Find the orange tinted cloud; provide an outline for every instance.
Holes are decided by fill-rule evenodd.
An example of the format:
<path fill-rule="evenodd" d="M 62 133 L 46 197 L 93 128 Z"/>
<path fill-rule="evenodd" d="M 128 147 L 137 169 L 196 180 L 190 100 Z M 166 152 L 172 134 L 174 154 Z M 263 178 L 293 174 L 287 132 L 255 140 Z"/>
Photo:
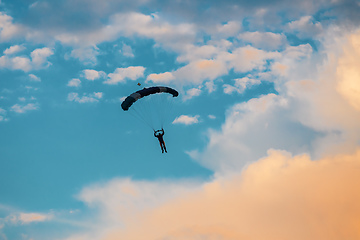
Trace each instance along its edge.
<path fill-rule="evenodd" d="M 360 111 L 360 32 L 356 33 L 358 34 L 353 34 L 348 37 L 347 43 L 344 47 L 344 52 L 342 57 L 338 60 L 337 75 L 338 79 L 338 84 L 337 89 L 349 102 L 353 107 Z"/>
<path fill-rule="evenodd" d="M 102 238 L 108 240 L 119 239 L 140 240 L 144 239 L 153 240 L 178 240 L 182 239 L 193 240 L 207 239 L 236 240 L 246 239 L 267 240 L 317 240 L 321 239 L 332 240 L 337 240 L 341 239 L 354 240 L 360 239 L 360 150 L 351 155 L 342 155 L 317 161 L 313 161 L 306 155 L 292 157 L 288 152 L 270 150 L 267 157 L 248 166 L 241 175 L 217 179 L 204 185 L 201 189 L 181 195 L 158 206 L 138 212 L 123 221 L 122 229 L 113 230 Z"/>

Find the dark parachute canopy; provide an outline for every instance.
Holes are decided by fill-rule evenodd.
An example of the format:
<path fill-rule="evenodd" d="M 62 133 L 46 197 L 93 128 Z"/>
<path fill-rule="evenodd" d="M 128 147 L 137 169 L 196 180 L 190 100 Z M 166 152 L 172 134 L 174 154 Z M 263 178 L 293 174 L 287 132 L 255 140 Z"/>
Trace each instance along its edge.
<path fill-rule="evenodd" d="M 166 124 L 170 117 L 172 111 L 173 99 L 179 95 L 178 91 L 172 88 L 163 86 L 154 86 L 152 87 L 144 88 L 131 94 L 122 102 L 121 106 L 124 111 L 128 111 L 135 117 L 145 123 L 153 129 L 161 129 Z"/>
<path fill-rule="evenodd" d="M 160 86 L 156 86 L 154 87 L 144 88 L 144 89 L 137 91 L 133 93 L 129 96 L 122 102 L 121 106 L 124 111 L 127 111 L 131 106 L 131 105 L 139 99 L 149 95 L 151 94 L 160 93 L 168 93 L 173 95 L 173 97 L 177 97 L 179 93 L 176 90 L 169 87 Z"/>

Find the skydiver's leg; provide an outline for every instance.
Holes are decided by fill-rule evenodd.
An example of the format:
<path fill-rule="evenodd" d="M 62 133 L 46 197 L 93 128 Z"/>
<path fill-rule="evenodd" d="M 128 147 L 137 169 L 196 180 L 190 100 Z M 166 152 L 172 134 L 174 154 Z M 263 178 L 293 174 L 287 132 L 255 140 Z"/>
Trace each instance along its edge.
<path fill-rule="evenodd" d="M 167 154 L 166 145 L 165 147 L 165 142 L 162 142 L 163 146 L 164 149 Z"/>
<path fill-rule="evenodd" d="M 162 143 L 163 142 L 160 142 L 160 146 L 162 151 L 162 153 L 164 153 L 164 149 Z"/>

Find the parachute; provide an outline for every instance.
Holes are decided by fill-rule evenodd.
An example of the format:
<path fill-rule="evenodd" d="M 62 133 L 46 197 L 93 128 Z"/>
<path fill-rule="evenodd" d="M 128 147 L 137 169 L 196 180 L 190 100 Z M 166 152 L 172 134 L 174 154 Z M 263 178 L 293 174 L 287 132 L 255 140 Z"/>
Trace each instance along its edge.
<path fill-rule="evenodd" d="M 153 86 L 155 87 L 144 88 L 131 94 L 122 102 L 121 107 L 124 111 L 128 111 L 135 117 L 142 121 L 154 130 L 162 128 L 168 121 L 172 111 L 173 99 L 180 94 L 174 89 L 169 87 L 161 86 Z"/>

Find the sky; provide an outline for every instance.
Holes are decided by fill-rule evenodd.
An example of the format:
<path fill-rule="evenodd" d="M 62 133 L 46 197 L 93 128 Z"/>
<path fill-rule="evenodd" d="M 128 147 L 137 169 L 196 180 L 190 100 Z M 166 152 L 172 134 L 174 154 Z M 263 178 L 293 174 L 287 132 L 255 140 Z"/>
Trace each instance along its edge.
<path fill-rule="evenodd" d="M 360 89 L 360 0 L 246 1 L 240 0 L 209 1 L 113 0 L 62 0 L 56 1 L 0 0 L 0 240 L 110 240 L 117 239 L 140 240 L 320 240 L 360 240 Z M 171 111 L 165 110 L 164 138 L 168 152 L 163 154 L 151 127 L 130 111 L 123 111 L 120 106 L 125 97 L 145 87 L 168 86 L 180 92 L 178 97 L 150 103 L 151 107 L 164 110 L 169 104 Z M 134 103 L 134 107 L 146 102 L 143 98 Z"/>

